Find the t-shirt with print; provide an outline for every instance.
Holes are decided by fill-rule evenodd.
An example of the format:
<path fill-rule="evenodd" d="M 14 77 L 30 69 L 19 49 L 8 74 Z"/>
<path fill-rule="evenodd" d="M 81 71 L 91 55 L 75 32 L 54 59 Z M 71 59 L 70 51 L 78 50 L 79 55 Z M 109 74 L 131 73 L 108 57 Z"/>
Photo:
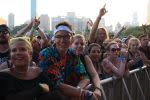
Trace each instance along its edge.
<path fill-rule="evenodd" d="M 10 59 L 10 51 L 9 50 L 3 53 L 0 53 L 0 65 L 6 61 Z"/>

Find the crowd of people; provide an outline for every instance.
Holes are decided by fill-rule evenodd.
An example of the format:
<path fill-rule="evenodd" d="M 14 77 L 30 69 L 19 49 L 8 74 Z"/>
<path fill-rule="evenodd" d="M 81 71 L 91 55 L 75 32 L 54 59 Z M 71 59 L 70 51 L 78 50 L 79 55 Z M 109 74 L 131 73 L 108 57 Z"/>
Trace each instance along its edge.
<path fill-rule="evenodd" d="M 0 25 L 0 99 L 5 100 L 100 100 L 102 95 L 101 96 L 101 91 L 100 80 L 101 80 L 114 76 L 120 78 L 128 75 L 128 71 L 144 66 L 144 65 L 149 66 L 150 64 L 150 46 L 148 46 L 149 38 L 147 33 L 143 32 L 140 37 L 135 37 L 133 36 L 122 42 L 122 38 L 118 36 L 125 28 L 123 27 L 116 36 L 110 37 L 106 29 L 98 26 L 101 19 L 107 12 L 104 6 L 100 11 L 95 21 L 92 26 L 88 40 L 82 35 L 73 33 L 72 26 L 67 22 L 61 22 L 56 25 L 53 38 L 49 39 L 42 31 L 39 26 L 40 22 L 39 19 L 35 19 L 30 22 L 27 26 L 22 29 L 12 38 L 9 28 L 5 25 Z M 35 30 L 38 34 L 38 36 L 34 36 Z"/>

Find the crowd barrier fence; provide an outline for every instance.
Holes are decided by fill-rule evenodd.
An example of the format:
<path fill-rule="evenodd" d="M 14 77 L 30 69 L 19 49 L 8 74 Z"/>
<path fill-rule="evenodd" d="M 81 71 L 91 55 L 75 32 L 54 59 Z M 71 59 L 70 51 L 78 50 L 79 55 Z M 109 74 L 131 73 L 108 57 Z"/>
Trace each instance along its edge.
<path fill-rule="evenodd" d="M 150 100 L 150 67 L 144 66 L 141 68 L 140 68 L 133 70 L 129 72 L 129 76 L 124 77 L 122 78 L 112 77 L 102 80 L 101 81 L 102 98 L 101 100 Z"/>

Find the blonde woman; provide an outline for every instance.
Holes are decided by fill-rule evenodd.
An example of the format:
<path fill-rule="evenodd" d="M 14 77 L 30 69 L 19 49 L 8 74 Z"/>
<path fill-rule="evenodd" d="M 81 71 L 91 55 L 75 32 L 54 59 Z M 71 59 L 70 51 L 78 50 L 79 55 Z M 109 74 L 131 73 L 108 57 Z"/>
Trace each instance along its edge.
<path fill-rule="evenodd" d="M 89 75 L 92 82 L 95 87 L 94 93 L 98 95 L 96 96 L 99 96 L 100 98 L 101 94 L 99 88 L 100 90 L 100 79 L 97 72 L 96 71 L 92 62 L 89 56 L 84 54 L 83 52 L 84 50 L 85 44 L 85 40 L 84 36 L 80 35 L 75 35 L 74 37 L 73 35 L 72 41 L 71 48 L 73 48 L 76 52 L 79 57 L 80 55 L 80 58 L 86 69 L 88 74 Z"/>
<path fill-rule="evenodd" d="M 3 100 L 36 100 L 34 99 L 43 100 L 49 100 L 52 98 L 58 98 L 58 96 L 54 96 L 55 94 L 52 95 L 50 92 L 50 82 L 47 76 L 44 75 L 39 68 L 40 67 L 34 66 L 30 67 L 30 63 L 32 58 L 32 47 L 30 42 L 25 38 L 21 37 L 17 37 L 10 40 L 10 58 L 12 65 L 12 67 L 4 70 L 0 72 L 0 94 L 0 99 Z"/>
<path fill-rule="evenodd" d="M 143 66 L 145 62 L 146 65 L 146 58 L 144 54 L 145 53 L 140 52 L 139 50 L 140 44 L 141 46 L 139 39 L 137 38 L 130 38 L 128 44 L 128 60 L 127 58 L 128 62 L 128 66 L 130 70 L 132 70 Z"/>

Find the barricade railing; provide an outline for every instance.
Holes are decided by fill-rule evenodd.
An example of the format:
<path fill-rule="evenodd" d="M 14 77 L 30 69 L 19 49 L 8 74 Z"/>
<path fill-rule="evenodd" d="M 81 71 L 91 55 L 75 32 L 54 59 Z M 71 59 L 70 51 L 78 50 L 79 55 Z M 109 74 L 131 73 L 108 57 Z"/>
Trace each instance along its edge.
<path fill-rule="evenodd" d="M 142 68 L 138 68 L 133 70 L 129 72 L 129 76 L 124 77 L 122 78 L 118 78 L 114 76 L 103 80 L 101 80 L 102 99 L 103 100 L 150 100 L 150 75 L 149 77 L 150 73 L 150 67 L 144 66 Z"/>

